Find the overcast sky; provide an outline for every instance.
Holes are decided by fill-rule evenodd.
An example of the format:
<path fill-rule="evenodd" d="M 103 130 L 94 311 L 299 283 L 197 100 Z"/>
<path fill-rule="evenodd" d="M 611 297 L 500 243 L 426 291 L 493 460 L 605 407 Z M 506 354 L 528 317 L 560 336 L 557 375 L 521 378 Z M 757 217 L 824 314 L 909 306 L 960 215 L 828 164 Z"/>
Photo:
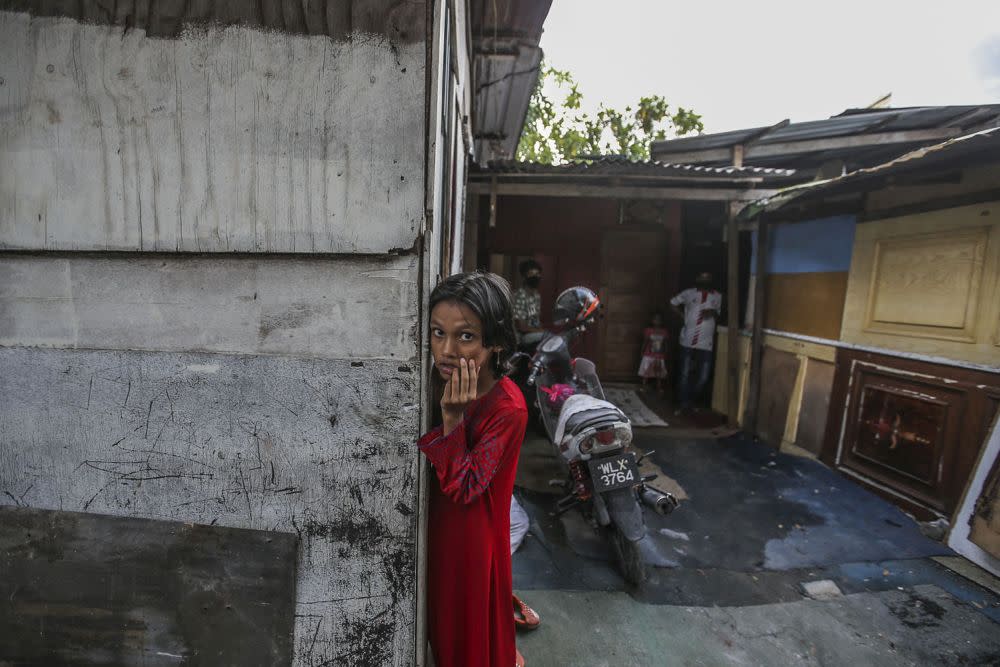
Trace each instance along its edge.
<path fill-rule="evenodd" d="M 1000 0 L 840 0 L 822 3 L 805 0 L 686 0 L 553 0 L 541 44 L 548 61 L 561 69 L 569 69 L 580 83 L 587 108 L 603 102 L 620 108 L 646 94 L 661 94 L 674 106 L 686 106 L 702 114 L 706 132 L 769 125 L 788 117 L 795 121 L 826 118 L 849 107 L 866 106 L 891 91 L 893 106 L 1000 103 Z"/>

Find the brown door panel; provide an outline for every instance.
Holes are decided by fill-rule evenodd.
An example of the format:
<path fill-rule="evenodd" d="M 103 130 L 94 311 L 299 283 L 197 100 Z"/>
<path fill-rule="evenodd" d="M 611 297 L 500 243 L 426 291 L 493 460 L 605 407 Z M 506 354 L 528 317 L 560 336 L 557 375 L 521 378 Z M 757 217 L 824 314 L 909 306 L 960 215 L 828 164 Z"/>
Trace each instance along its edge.
<path fill-rule="evenodd" d="M 965 409 L 966 394 L 963 390 L 923 381 L 916 378 L 859 364 L 855 369 L 850 400 L 852 410 L 848 417 L 841 465 L 900 490 L 943 512 L 946 507 L 946 489 L 943 483 L 953 451 L 948 445 L 958 437 Z"/>
<path fill-rule="evenodd" d="M 865 352 L 842 349 L 838 352 L 822 459 L 892 497 L 898 497 L 901 504 L 927 518 L 926 509 L 943 516 L 950 514 L 959 502 L 1000 401 L 996 374 Z"/>
<path fill-rule="evenodd" d="M 663 289 L 667 257 L 667 234 L 661 226 L 640 227 L 623 227 L 606 232 L 602 241 L 601 264 L 601 297 L 605 307 L 601 330 L 600 371 L 607 380 L 635 380 L 641 351 L 641 336 L 653 311 L 664 307 Z"/>

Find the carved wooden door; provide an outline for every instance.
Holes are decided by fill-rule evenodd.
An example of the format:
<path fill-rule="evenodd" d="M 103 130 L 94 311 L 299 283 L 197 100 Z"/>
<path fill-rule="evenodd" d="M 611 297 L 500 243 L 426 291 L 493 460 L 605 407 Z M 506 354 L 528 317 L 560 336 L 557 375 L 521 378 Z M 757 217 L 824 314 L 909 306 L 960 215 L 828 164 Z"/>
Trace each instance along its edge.
<path fill-rule="evenodd" d="M 925 508 L 940 516 L 950 516 L 960 500 L 1000 402 L 1000 391 L 995 374 L 841 349 L 837 357 L 838 375 L 832 394 L 828 439 L 823 458 L 855 478 L 918 508 Z M 999 483 L 994 469 L 990 494 L 981 504 L 984 518 L 995 507 Z M 841 410 L 846 403 L 846 416 Z"/>
<path fill-rule="evenodd" d="M 667 235 L 662 227 L 623 226 L 605 233 L 602 244 L 601 263 L 601 287 L 600 296 L 604 305 L 604 317 L 601 328 L 599 373 L 603 380 L 635 381 L 642 347 L 642 333 L 655 309 L 665 312 L 664 289 L 665 263 L 667 255 Z"/>

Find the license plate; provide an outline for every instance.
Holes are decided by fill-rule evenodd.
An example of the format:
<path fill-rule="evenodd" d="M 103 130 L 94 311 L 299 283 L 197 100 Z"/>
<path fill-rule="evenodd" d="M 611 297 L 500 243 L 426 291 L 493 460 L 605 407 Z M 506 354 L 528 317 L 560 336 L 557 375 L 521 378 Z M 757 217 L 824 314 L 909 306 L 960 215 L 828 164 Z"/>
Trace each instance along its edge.
<path fill-rule="evenodd" d="M 640 482 L 639 473 L 633 453 L 626 453 L 618 456 L 596 459 L 592 459 L 588 462 L 594 489 L 597 493 L 620 488 L 634 486 Z"/>

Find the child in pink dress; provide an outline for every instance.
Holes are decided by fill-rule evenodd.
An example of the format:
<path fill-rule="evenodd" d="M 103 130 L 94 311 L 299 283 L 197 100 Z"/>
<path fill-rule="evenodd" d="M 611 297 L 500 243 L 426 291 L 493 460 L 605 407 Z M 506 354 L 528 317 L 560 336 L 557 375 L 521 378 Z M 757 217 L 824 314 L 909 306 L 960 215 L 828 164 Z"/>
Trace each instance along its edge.
<path fill-rule="evenodd" d="M 653 314 L 650 326 L 644 329 L 643 333 L 644 339 L 642 357 L 638 372 L 644 389 L 650 379 L 655 379 L 658 391 L 662 394 L 664 390 L 663 381 L 667 377 L 666 358 L 666 349 L 669 332 L 663 325 L 663 316 L 658 312 Z"/>

